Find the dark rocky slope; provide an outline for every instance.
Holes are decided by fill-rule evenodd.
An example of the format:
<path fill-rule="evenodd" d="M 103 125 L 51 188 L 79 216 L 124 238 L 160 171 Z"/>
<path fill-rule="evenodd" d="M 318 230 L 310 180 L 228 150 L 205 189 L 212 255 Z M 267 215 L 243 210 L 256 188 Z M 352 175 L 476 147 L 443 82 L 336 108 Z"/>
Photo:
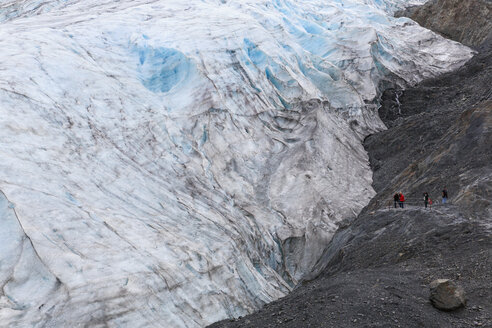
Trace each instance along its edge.
<path fill-rule="evenodd" d="M 491 278 L 491 252 L 492 242 L 489 231 L 478 222 L 457 215 L 458 208 L 451 206 L 439 210 L 427 211 L 416 209 L 401 211 L 386 210 L 363 214 L 350 227 L 339 232 L 334 241 L 328 255 L 329 262 L 326 270 L 316 279 L 305 284 L 283 299 L 267 305 L 259 312 L 236 321 L 224 321 L 211 327 L 447 327 L 490 327 L 492 316 L 490 305 L 492 301 Z M 454 279 L 465 288 L 468 299 L 467 308 L 453 312 L 442 312 L 433 308 L 428 299 L 429 291 L 428 284 L 434 279 L 442 277 Z"/>
<path fill-rule="evenodd" d="M 480 45 L 480 53 L 458 71 L 427 81 L 405 91 L 387 90 L 383 96 L 380 114 L 390 129 L 366 138 L 365 144 L 374 170 L 374 186 L 378 194 L 356 219 L 339 229 L 318 264 L 315 279 L 305 282 L 285 298 L 267 305 L 259 312 L 238 320 L 219 322 L 210 327 L 464 327 L 492 327 L 492 92 L 491 45 L 488 41 Z M 465 308 L 452 312 L 443 312 L 434 308 L 429 301 L 429 283 L 435 278 L 451 278 L 463 286 L 467 294 L 468 302 Z M 388 209 L 385 205 L 395 191 L 400 190 L 409 198 L 421 199 L 422 191 L 428 191 L 433 199 L 440 200 L 440 191 L 445 184 L 448 188 L 452 204 L 427 210 L 421 206 L 412 206 L 404 210 Z M 398 92 L 400 106 L 395 99 Z"/>
<path fill-rule="evenodd" d="M 480 46 L 483 42 L 492 37 L 492 0 L 430 0 L 425 5 L 412 7 L 396 13 L 396 16 L 404 16 L 409 17 L 420 24 L 420 25 L 437 32 L 447 38 L 452 39 L 468 46 L 475 47 Z"/>
<path fill-rule="evenodd" d="M 412 162 L 422 164 L 425 157 L 440 144 L 446 141 L 447 136 L 453 137 L 453 129 L 459 128 L 460 122 L 465 122 L 460 118 L 462 114 L 478 110 L 486 105 L 487 100 L 492 99 L 492 88 L 491 84 L 492 68 L 492 52 L 489 45 L 489 49 L 477 55 L 468 63 L 456 72 L 446 74 L 438 78 L 426 81 L 416 87 L 401 91 L 390 89 L 384 92 L 382 98 L 382 106 L 379 111 L 381 117 L 389 129 L 366 139 L 365 145 L 370 155 L 371 164 L 374 171 L 374 187 L 378 193 L 386 187 L 391 187 L 391 181 L 400 181 L 398 188 L 403 187 L 403 181 L 398 175 L 404 171 Z M 427 187 L 435 194 L 442 185 L 436 182 Z M 441 162 L 448 169 L 457 167 L 450 158 L 450 163 Z M 471 165 L 488 166 L 482 162 L 478 163 L 468 162 L 460 171 Z M 382 196 L 387 198 L 393 190 L 389 190 Z M 462 156 L 468 157 L 467 154 L 455 154 Z M 396 93 L 400 96 L 397 102 Z M 456 178 L 455 174 L 449 177 Z M 449 185 L 452 189 L 457 187 Z"/>

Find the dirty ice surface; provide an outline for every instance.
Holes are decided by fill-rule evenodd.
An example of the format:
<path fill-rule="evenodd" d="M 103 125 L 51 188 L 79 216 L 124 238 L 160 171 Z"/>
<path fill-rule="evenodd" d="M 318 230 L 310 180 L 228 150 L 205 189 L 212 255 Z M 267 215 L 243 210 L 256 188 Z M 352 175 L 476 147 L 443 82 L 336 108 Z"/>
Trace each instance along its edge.
<path fill-rule="evenodd" d="M 227 317 L 241 316 L 285 294 L 313 267 L 340 220 L 355 216 L 373 195 L 371 173 L 361 141 L 371 132 L 384 128 L 376 114 L 379 86 L 411 84 L 462 65 L 472 55 L 470 49 L 444 39 L 405 18 L 393 19 L 391 12 L 409 2 L 396 0 L 304 0 L 221 0 L 3 1 L 0 5 L 0 326 L 35 326 L 106 325 L 112 327 L 199 327 Z"/>

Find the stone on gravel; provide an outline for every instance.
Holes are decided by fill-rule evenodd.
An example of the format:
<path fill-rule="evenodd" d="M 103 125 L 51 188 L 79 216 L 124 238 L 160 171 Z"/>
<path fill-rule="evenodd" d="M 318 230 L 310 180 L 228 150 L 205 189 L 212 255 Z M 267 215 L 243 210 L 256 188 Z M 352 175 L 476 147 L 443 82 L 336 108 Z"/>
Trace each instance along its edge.
<path fill-rule="evenodd" d="M 447 311 L 451 311 L 459 308 L 465 305 L 466 303 L 465 293 L 462 287 L 461 287 L 451 280 L 447 279 L 437 279 L 432 281 L 430 285 L 430 300 L 433 306 L 441 310 Z"/>

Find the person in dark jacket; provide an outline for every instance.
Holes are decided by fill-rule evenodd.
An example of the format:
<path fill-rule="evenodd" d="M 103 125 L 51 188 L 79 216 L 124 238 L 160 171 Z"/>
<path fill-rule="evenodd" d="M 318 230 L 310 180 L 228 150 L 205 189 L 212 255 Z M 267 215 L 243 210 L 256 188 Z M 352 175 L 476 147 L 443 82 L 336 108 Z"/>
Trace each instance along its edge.
<path fill-rule="evenodd" d="M 425 191 L 423 195 L 424 197 L 424 204 L 425 208 L 427 208 L 429 203 L 429 194 L 426 192 Z"/>
<path fill-rule="evenodd" d="M 400 208 L 404 208 L 404 203 L 405 199 L 403 194 L 400 191 L 399 196 L 399 202 Z"/>
<path fill-rule="evenodd" d="M 399 197 L 399 193 L 395 193 L 394 196 L 394 208 L 397 208 L 397 205 L 399 201 L 400 195 Z"/>
<path fill-rule="evenodd" d="M 442 192 L 442 204 L 446 204 L 447 202 L 448 197 L 448 193 L 446 188 L 445 186 Z"/>

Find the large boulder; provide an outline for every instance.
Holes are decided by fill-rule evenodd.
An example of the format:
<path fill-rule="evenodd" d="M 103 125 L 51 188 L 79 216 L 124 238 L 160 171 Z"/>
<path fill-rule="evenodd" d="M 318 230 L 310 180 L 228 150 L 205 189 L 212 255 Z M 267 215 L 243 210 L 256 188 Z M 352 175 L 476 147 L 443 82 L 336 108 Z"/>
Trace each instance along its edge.
<path fill-rule="evenodd" d="M 465 305 L 466 303 L 465 293 L 462 287 L 461 287 L 451 280 L 447 279 L 437 279 L 432 281 L 430 285 L 430 300 L 433 306 L 441 310 L 447 311 L 451 311 L 459 308 Z"/>

